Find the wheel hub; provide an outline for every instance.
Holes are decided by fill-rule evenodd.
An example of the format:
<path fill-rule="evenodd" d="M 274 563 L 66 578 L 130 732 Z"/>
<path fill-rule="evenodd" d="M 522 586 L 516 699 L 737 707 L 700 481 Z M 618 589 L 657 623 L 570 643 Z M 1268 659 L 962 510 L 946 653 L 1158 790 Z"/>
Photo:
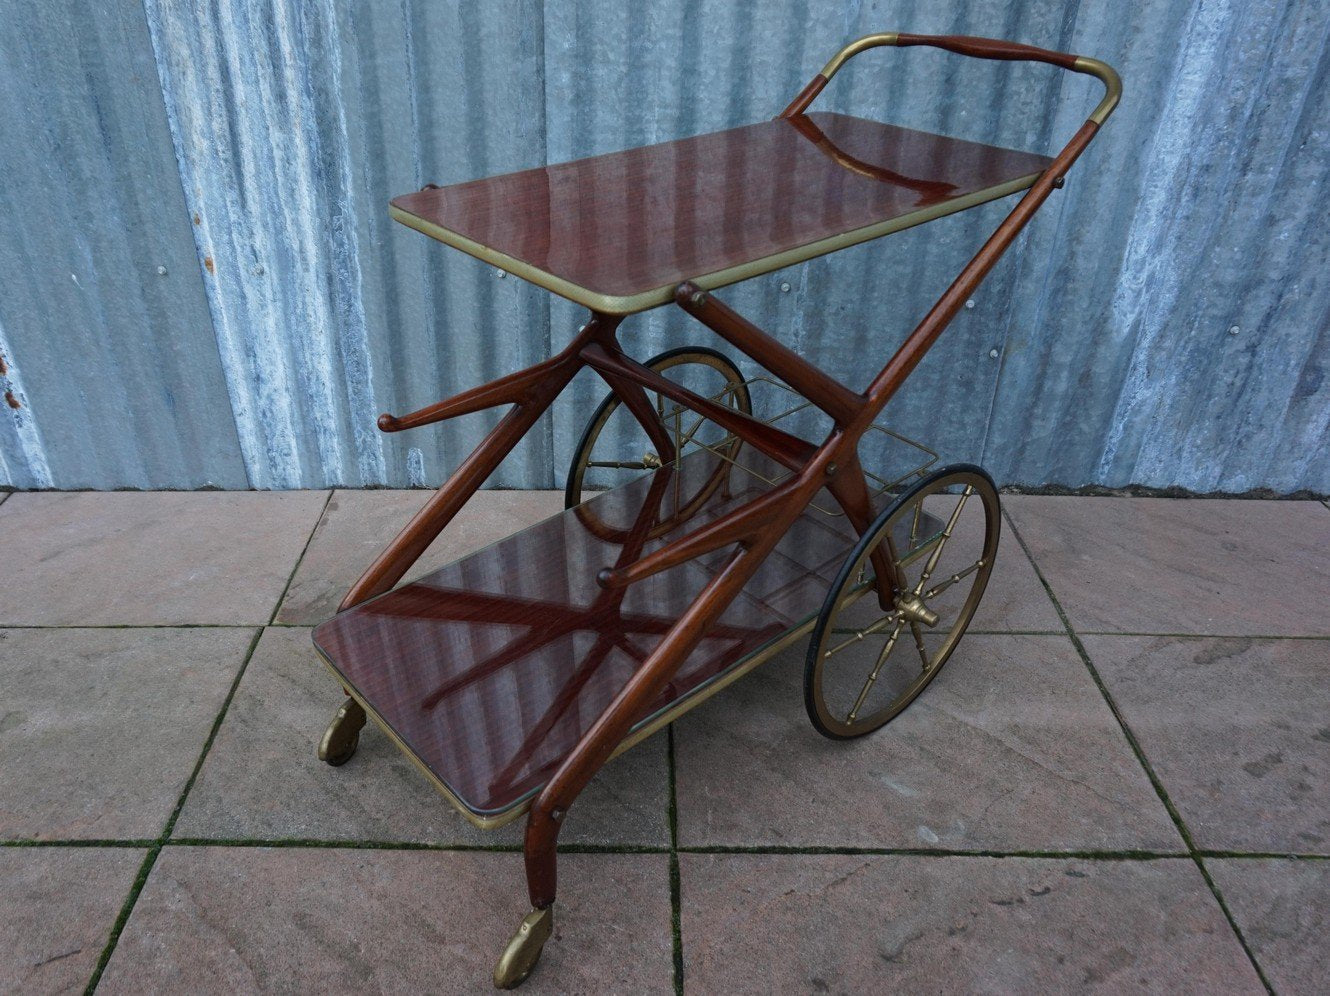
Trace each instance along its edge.
<path fill-rule="evenodd" d="M 909 592 L 898 597 L 895 602 L 895 606 L 905 620 L 912 623 L 920 623 L 930 628 L 936 627 L 940 618 L 938 614 L 927 607 L 923 599 L 917 593 Z"/>

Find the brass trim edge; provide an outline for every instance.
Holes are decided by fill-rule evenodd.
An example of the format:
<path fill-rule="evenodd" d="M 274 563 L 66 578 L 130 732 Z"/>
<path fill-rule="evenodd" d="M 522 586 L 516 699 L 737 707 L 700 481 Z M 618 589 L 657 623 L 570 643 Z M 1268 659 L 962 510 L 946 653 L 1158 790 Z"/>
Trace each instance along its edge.
<path fill-rule="evenodd" d="M 1114 68 L 1101 60 L 1088 57 L 1078 56 L 1074 64 L 1074 71 L 1096 77 L 1102 82 L 1105 88 L 1105 95 L 1088 118 L 1101 127 L 1119 103 L 1122 93 L 1122 80 Z"/>
<path fill-rule="evenodd" d="M 438 792 L 471 823 L 483 831 L 496 829 L 518 818 L 529 806 L 529 799 L 512 810 L 490 817 L 477 814 L 467 807 L 461 800 L 396 733 L 371 705 L 337 669 L 316 645 L 314 646 L 319 657 L 345 692 L 365 709 L 367 715 L 423 774 Z"/>
<path fill-rule="evenodd" d="M 673 705 L 638 729 L 630 733 L 611 756 L 616 756 L 645 739 L 704 702 L 779 653 L 798 640 L 810 633 L 816 621 L 816 614 L 805 622 L 788 631 L 769 645 L 697 689 L 691 694 Z"/>
<path fill-rule="evenodd" d="M 693 692 L 634 730 L 615 748 L 610 757 L 616 757 L 636 745 L 719 692 L 810 632 L 816 620 L 814 615 L 709 682 L 699 686 Z M 425 776 L 432 786 L 471 824 L 484 831 L 498 829 L 518 819 L 529 811 L 531 803 L 539 789 L 533 792 L 510 808 L 489 816 L 476 813 L 406 744 L 315 644 L 319 658 L 348 695 L 362 706 L 369 717 Z"/>
<path fill-rule="evenodd" d="M 929 222 L 1028 189 L 1043 173 L 1034 173 L 891 219 L 834 235 L 765 257 L 688 279 L 702 289 L 713 290 Z M 677 282 L 628 296 L 604 295 L 552 274 L 390 204 L 389 213 L 393 220 L 598 313 L 614 315 L 631 315 L 671 302 Z"/>
<path fill-rule="evenodd" d="M 898 33 L 880 33 L 864 36 L 845 46 L 828 62 L 820 73 L 828 82 L 844 64 L 848 60 L 861 52 L 872 48 L 884 46 L 896 46 L 898 39 Z"/>

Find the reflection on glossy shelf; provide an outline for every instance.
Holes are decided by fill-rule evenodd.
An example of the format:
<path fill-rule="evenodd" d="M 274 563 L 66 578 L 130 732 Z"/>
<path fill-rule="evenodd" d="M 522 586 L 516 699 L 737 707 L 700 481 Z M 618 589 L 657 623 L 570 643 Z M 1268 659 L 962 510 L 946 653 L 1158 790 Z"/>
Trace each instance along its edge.
<path fill-rule="evenodd" d="M 682 459 L 678 469 L 667 466 L 530 528 L 411 583 L 336 616 L 315 630 L 315 644 L 336 672 L 468 811 L 485 817 L 511 810 L 540 788 L 730 553 L 718 551 L 618 591 L 603 590 L 594 579 L 601 568 L 631 561 L 756 495 L 756 478 L 703 450 Z M 642 718 L 643 723 L 776 641 L 817 610 L 853 538 L 845 521 L 810 512 L 801 517 Z M 760 455 L 743 458 L 765 473 L 775 472 Z"/>
<path fill-rule="evenodd" d="M 839 248 L 822 241 L 900 219 L 923 220 L 1028 187 L 1052 160 L 1042 156 L 907 129 L 840 114 L 815 112 L 670 142 L 402 195 L 391 202 L 398 220 L 599 310 L 624 313 L 663 303 L 676 285 L 687 279 L 717 286 L 705 277 L 740 266 L 757 266 L 735 280 L 799 261 L 780 256 L 809 246 L 802 260 Z M 486 256 L 486 252 L 507 256 L 508 262 Z"/>

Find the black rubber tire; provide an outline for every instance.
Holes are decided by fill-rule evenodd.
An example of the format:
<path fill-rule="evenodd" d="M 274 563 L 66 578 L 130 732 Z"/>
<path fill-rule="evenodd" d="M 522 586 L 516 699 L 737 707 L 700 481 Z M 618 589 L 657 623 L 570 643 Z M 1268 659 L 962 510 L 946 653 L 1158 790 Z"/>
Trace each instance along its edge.
<path fill-rule="evenodd" d="M 987 472 L 974 464 L 953 464 L 930 473 L 894 500 L 875 520 L 850 551 L 829 590 L 811 635 L 806 658 L 804 678 L 804 695 L 806 711 L 812 724 L 822 735 L 834 740 L 853 740 L 876 731 L 896 717 L 915 700 L 940 672 L 962 638 L 987 585 L 1000 536 L 1000 502 L 994 482 Z M 983 483 L 986 528 L 984 548 L 991 551 L 988 566 L 976 583 L 977 589 L 962 609 L 962 617 L 949 633 L 949 643 L 941 660 L 884 711 L 890 714 L 880 721 L 850 733 L 829 728 L 823 719 L 818 704 L 820 696 L 818 663 L 827 627 L 833 623 L 841 594 L 866 551 L 881 542 L 881 535 L 894 515 L 913 504 L 916 497 L 944 478 L 964 474 L 979 478 Z"/>

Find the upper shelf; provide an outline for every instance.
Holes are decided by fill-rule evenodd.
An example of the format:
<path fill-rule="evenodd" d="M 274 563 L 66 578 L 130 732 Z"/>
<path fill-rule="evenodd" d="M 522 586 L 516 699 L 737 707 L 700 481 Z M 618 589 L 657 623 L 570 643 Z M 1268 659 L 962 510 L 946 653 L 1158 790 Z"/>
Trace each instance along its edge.
<path fill-rule="evenodd" d="M 935 135 L 834 113 L 814 112 L 661 144 L 407 194 L 391 201 L 391 215 L 398 221 L 598 312 L 627 315 L 666 303 L 685 279 L 712 290 L 1027 189 L 1051 161 L 1046 157 Z"/>

